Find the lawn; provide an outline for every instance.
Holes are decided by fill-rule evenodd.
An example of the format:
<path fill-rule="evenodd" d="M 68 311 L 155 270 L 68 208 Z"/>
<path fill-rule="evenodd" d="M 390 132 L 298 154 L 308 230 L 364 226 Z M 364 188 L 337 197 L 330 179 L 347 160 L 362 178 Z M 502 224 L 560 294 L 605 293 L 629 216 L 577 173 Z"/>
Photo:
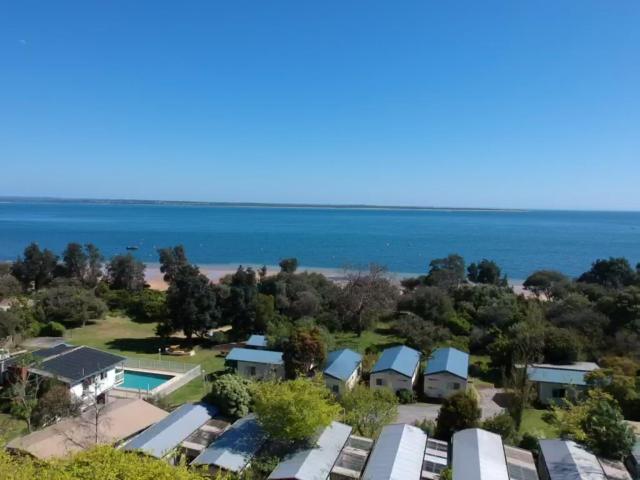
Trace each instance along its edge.
<path fill-rule="evenodd" d="M 125 356 L 130 357 L 159 359 L 158 349 L 169 344 L 176 344 L 187 341 L 183 338 L 172 338 L 165 342 L 155 335 L 155 323 L 137 323 L 125 316 L 108 316 L 103 320 L 97 321 L 84 327 L 69 330 L 64 338 L 70 343 L 90 346 Z M 159 356 L 162 360 L 182 361 L 186 363 L 200 364 L 205 372 L 209 373 L 220 370 L 224 367 L 224 360 L 218 350 L 204 347 L 196 346 L 196 354 L 191 357 L 175 357 L 164 355 Z M 204 395 L 205 389 L 202 379 L 197 378 L 167 397 L 170 404 L 177 405 L 190 401 L 197 401 Z"/>
<path fill-rule="evenodd" d="M 524 411 L 520 432 L 521 434 L 526 433 L 530 433 L 539 438 L 553 438 L 557 437 L 557 432 L 554 426 L 544 420 L 544 415 L 549 411 L 530 408 Z"/>
<path fill-rule="evenodd" d="M 0 413 L 0 447 L 4 446 L 5 443 L 18 436 L 22 435 L 27 432 L 27 426 L 25 422 L 7 414 Z"/>
<path fill-rule="evenodd" d="M 404 340 L 396 335 L 393 329 L 393 323 L 379 322 L 373 330 L 364 331 L 359 337 L 356 333 L 348 332 L 339 332 L 335 334 L 336 348 L 349 348 L 360 353 L 365 353 L 366 349 L 370 347 L 379 351 L 391 346 L 400 345 L 405 344 Z"/>

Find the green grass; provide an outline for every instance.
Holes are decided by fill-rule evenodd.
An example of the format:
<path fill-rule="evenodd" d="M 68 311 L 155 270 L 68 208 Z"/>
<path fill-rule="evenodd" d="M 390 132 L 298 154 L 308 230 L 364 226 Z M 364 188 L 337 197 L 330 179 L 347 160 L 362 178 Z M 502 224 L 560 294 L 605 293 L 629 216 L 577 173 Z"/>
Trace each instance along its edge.
<path fill-rule="evenodd" d="M 360 336 L 351 332 L 339 332 L 335 334 L 336 348 L 349 348 L 364 354 L 366 349 L 370 347 L 381 351 L 385 348 L 396 345 L 405 343 L 404 340 L 396 335 L 393 329 L 393 323 L 379 322 L 374 329 L 363 332 Z"/>
<path fill-rule="evenodd" d="M 557 437 L 557 432 L 554 426 L 545 421 L 543 417 L 549 411 L 530 408 L 524 411 L 520 432 L 521 434 L 530 433 L 540 438 L 553 438 Z"/>
<path fill-rule="evenodd" d="M 68 342 L 79 345 L 85 345 L 108 351 L 128 357 L 158 359 L 158 349 L 166 345 L 186 343 L 187 339 L 175 337 L 164 341 L 155 335 L 155 323 L 137 323 L 125 316 L 109 316 L 104 319 L 80 328 L 69 330 L 65 337 Z M 161 354 L 160 359 L 196 364 L 200 364 L 205 372 L 209 373 L 223 369 L 224 365 L 224 359 L 216 349 L 196 346 L 196 355 L 189 357 L 175 357 Z M 206 391 L 201 378 L 197 378 L 168 396 L 167 399 L 170 404 L 177 405 L 187 402 L 200 400 Z"/>
<path fill-rule="evenodd" d="M 24 434 L 27 432 L 27 426 L 25 422 L 7 414 L 0 413 L 0 447 L 4 446 L 6 442 Z"/>

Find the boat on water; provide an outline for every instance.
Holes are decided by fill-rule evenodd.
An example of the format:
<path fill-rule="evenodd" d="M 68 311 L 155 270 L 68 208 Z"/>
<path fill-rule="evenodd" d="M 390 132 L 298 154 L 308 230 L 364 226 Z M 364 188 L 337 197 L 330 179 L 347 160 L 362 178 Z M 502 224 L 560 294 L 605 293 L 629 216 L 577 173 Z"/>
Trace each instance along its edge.
<path fill-rule="evenodd" d="M 133 250 L 137 250 L 140 248 L 137 246 L 126 246 L 126 250 L 135 251 Z"/>

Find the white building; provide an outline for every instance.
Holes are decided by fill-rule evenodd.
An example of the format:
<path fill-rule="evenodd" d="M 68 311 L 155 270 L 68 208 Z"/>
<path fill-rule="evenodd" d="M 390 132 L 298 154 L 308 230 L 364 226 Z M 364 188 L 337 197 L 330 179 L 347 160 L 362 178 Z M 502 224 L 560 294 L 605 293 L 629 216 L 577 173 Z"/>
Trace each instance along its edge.
<path fill-rule="evenodd" d="M 323 372 L 326 385 L 334 394 L 339 395 L 352 388 L 359 380 L 361 373 L 362 356 L 356 352 L 349 349 L 342 349 L 329 353 L 326 367 Z"/>
<path fill-rule="evenodd" d="M 370 388 L 389 388 L 395 392 L 405 389 L 412 391 L 416 382 L 420 364 L 420 352 L 405 346 L 397 346 L 384 350 L 378 361 L 375 365 L 370 376 Z"/>
<path fill-rule="evenodd" d="M 546 405 L 557 403 L 563 399 L 568 398 L 574 398 L 579 395 L 587 389 L 587 384 L 585 378 L 585 374 L 596 370 L 600 367 L 595 363 L 589 362 L 574 362 L 576 363 L 566 365 L 544 364 L 536 364 L 530 365 L 527 369 L 527 374 L 530 381 L 536 384 L 537 397 L 540 402 Z"/>
<path fill-rule="evenodd" d="M 454 348 L 440 348 L 435 351 L 429 359 L 427 365 L 424 376 L 424 393 L 427 397 L 434 398 L 447 398 L 456 393 L 467 389 L 469 357 L 468 353 L 463 352 Z"/>
<path fill-rule="evenodd" d="M 38 361 L 27 369 L 35 375 L 54 379 L 68 386 L 72 396 L 83 402 L 94 401 L 102 402 L 106 392 L 124 382 L 124 363 L 127 358 L 85 346 L 73 346 L 61 344 L 51 348 L 39 350 L 33 353 Z"/>
<path fill-rule="evenodd" d="M 275 379 L 284 378 L 285 374 L 282 352 L 242 348 L 233 348 L 225 359 L 225 364 L 234 369 L 237 374 L 249 378 L 261 380 Z"/>

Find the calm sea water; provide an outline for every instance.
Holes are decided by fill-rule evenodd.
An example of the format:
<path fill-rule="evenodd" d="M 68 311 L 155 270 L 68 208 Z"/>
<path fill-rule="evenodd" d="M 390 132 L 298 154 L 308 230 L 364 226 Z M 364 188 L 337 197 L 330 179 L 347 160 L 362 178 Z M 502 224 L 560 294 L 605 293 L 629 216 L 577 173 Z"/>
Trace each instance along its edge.
<path fill-rule="evenodd" d="M 13 259 L 33 240 L 59 253 L 69 241 L 93 242 L 108 256 L 124 252 L 127 245 L 138 245 L 139 249 L 135 254 L 144 261 L 157 262 L 156 248 L 183 243 L 192 262 L 203 264 L 275 264 L 283 257 L 296 256 L 305 267 L 341 268 L 346 265 L 361 266 L 373 262 L 385 265 L 394 272 L 425 272 L 430 259 L 456 252 L 464 256 L 468 262 L 488 258 L 496 260 L 512 279 L 522 279 L 538 268 L 555 268 L 573 276 L 582 273 L 598 257 L 625 256 L 635 263 L 640 261 L 640 212 L 576 212 L 540 211 L 518 212 L 372 210 L 316 208 L 274 208 L 150 205 L 130 205 L 30 202 L 0 203 L 0 260 Z"/>

